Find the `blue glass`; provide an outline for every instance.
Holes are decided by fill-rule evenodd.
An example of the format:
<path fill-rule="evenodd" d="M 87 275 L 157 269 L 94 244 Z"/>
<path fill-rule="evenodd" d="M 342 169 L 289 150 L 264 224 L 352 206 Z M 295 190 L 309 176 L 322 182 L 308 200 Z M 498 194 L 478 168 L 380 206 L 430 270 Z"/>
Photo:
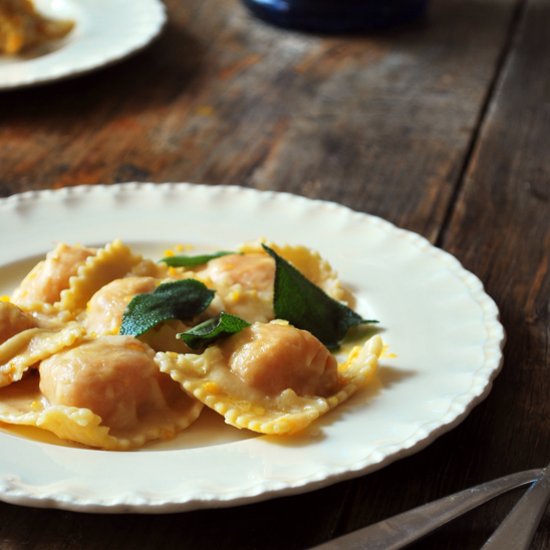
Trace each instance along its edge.
<path fill-rule="evenodd" d="M 352 32 L 381 29 L 411 21 L 420 17 L 425 13 L 428 0 L 243 0 L 244 4 L 257 16 L 262 19 L 281 27 L 304 30 L 335 33 L 342 32 Z"/>

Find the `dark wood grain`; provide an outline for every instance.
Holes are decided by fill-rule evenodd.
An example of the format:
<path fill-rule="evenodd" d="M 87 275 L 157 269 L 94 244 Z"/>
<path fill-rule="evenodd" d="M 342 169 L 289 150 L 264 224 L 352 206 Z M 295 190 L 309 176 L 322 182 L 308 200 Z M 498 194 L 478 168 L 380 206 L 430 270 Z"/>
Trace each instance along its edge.
<path fill-rule="evenodd" d="M 438 0 L 424 23 L 371 36 L 321 37 L 277 30 L 252 19 L 236 0 L 167 1 L 170 21 L 162 36 L 144 52 L 117 65 L 74 80 L 0 94 L 0 197 L 31 189 L 127 181 L 187 181 L 236 184 L 291 192 L 339 202 L 380 216 L 420 233 L 453 253 L 482 280 L 500 307 L 508 335 L 505 366 L 489 397 L 462 424 L 422 451 L 373 474 L 310 493 L 247 506 L 159 516 L 106 516 L 0 505 L 0 549 L 187 548 L 303 548 L 476 483 L 520 469 L 541 466 L 550 460 L 549 304 L 550 98 L 550 7 L 545 0 Z M 478 549 L 517 498 L 517 493 L 471 513 L 423 541 L 416 548 Z M 547 513 L 533 546 L 535 550 L 550 548 L 550 519 Z"/>
<path fill-rule="evenodd" d="M 549 306 L 550 292 L 550 118 L 549 113 L 550 83 L 536 76 L 550 71 L 550 41 L 547 30 L 550 23 L 550 6 L 542 2 L 529 2 L 512 41 L 514 45 L 499 79 L 447 229 L 441 239 L 442 245 L 482 279 L 488 292 L 498 303 L 507 335 L 504 365 L 488 400 L 474 410 L 466 421 L 423 453 L 396 465 L 379 476 L 370 476 L 359 483 L 349 510 L 361 510 L 366 524 L 414 505 L 414 492 L 425 493 L 428 486 L 433 491 L 426 501 L 495 476 L 547 464 L 550 460 Z M 479 548 L 520 496 L 517 492 L 469 514 L 414 547 L 421 548 Z M 548 513 L 532 548 L 550 548 L 550 518 Z M 383 503 L 385 510 L 374 513 L 358 504 L 370 496 Z M 380 493 L 385 489 L 395 496 L 390 507 Z M 357 524 L 358 519 L 350 513 L 347 517 Z M 409 472 L 415 473 L 409 481 Z"/>
<path fill-rule="evenodd" d="M 23 189 L 133 180 L 176 181 L 241 184 L 263 189 L 277 189 L 340 202 L 381 215 L 434 239 L 441 224 L 509 27 L 515 0 L 504 0 L 481 3 L 452 0 L 435 3 L 427 22 L 371 37 L 322 38 L 277 30 L 252 20 L 237 1 L 198 0 L 189 2 L 169 1 L 170 24 L 161 38 L 149 49 L 123 64 L 74 81 L 5 94 L 0 103 L 1 189 L 4 194 Z"/>

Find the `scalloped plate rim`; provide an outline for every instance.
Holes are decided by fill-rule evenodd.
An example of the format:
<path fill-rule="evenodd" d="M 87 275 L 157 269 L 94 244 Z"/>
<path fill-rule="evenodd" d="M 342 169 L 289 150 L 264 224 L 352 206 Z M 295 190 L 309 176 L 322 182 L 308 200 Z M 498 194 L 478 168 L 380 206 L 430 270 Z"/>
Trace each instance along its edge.
<path fill-rule="evenodd" d="M 3 73 L 3 68 L 0 63 L 0 92 L 35 86 L 80 76 L 117 63 L 137 53 L 146 47 L 159 35 L 167 21 L 166 8 L 160 0 L 138 0 L 139 6 L 149 10 L 147 16 L 143 21 L 147 23 L 141 33 L 137 33 L 125 42 L 111 41 L 112 36 L 107 37 L 108 47 L 99 48 L 103 53 L 99 55 L 96 49 L 91 56 L 73 60 L 62 55 L 60 64 L 57 59 L 53 59 L 44 67 L 29 67 L 29 62 L 35 58 L 16 60 L 5 66 L 8 70 Z M 65 39 L 59 42 L 59 51 L 69 47 L 73 41 L 70 35 Z M 26 69 L 28 73 L 21 76 L 11 74 L 11 67 Z M 102 39 L 101 30 L 93 35 L 93 43 Z M 79 43 L 82 39 L 77 35 L 73 42 Z M 75 28 L 72 33 L 77 33 L 79 28 Z M 66 0 L 70 3 L 75 3 L 74 0 Z M 77 11 L 82 11 L 81 4 Z M 102 0 L 107 4 L 109 0 Z"/>
<path fill-rule="evenodd" d="M 254 203 L 264 204 L 267 197 L 285 201 L 304 209 L 326 208 L 353 221 L 365 220 L 383 233 L 395 238 L 405 237 L 421 257 L 427 253 L 445 264 L 453 275 L 458 274 L 484 315 L 483 323 L 487 330 L 493 332 L 491 339 L 484 339 L 484 355 L 487 345 L 493 354 L 474 374 L 473 379 L 482 378 L 466 398 L 452 400 L 447 415 L 437 421 L 418 425 L 416 430 L 408 439 L 396 442 L 379 451 L 366 456 L 352 464 L 345 464 L 340 467 L 324 465 L 308 476 L 303 476 L 297 480 L 261 480 L 233 491 L 209 493 L 203 489 L 181 495 L 145 496 L 138 491 L 125 497 L 106 498 L 96 495 L 86 497 L 73 493 L 69 485 L 65 491 L 58 489 L 51 492 L 21 482 L 15 473 L 0 478 L 0 499 L 7 502 L 38 507 L 53 507 L 87 512 L 120 513 L 124 512 L 163 513 L 244 504 L 279 496 L 297 494 L 375 471 L 398 459 L 417 452 L 460 423 L 478 403 L 489 394 L 492 384 L 502 365 L 502 349 L 505 337 L 494 301 L 485 293 L 481 281 L 462 266 L 454 256 L 431 245 L 427 239 L 413 232 L 398 228 L 393 224 L 376 216 L 356 211 L 332 202 L 308 198 L 283 192 L 263 191 L 237 186 L 211 186 L 200 184 L 178 183 L 135 183 L 69 187 L 57 190 L 30 191 L 0 199 L 0 207 L 17 211 L 19 206 L 27 205 L 32 209 L 37 203 L 52 201 L 56 204 L 72 198 L 80 202 L 77 208 L 86 209 L 84 198 L 91 194 L 101 195 L 111 200 L 118 195 L 133 198 L 150 194 L 175 194 L 179 196 L 193 194 L 222 198 L 222 211 L 228 195 L 246 198 Z M 302 243 L 308 244 L 315 248 L 315 243 Z"/>

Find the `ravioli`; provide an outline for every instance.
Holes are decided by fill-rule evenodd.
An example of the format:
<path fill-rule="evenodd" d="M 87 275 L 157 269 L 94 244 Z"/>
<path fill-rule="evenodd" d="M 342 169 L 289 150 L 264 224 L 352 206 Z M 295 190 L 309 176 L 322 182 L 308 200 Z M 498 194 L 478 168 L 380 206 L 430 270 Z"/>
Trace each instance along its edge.
<path fill-rule="evenodd" d="M 77 274 L 78 269 L 87 258 L 95 254 L 95 250 L 78 245 L 71 246 L 61 242 L 56 248 L 47 254 L 45 259 L 36 265 L 13 292 L 11 300 L 15 304 L 32 309 L 35 304 L 53 304 L 59 300 L 63 290 L 68 288 L 71 277 Z"/>
<path fill-rule="evenodd" d="M 375 375 L 383 341 L 376 335 L 349 354 L 347 360 L 339 366 L 334 355 L 311 333 L 274 318 L 275 262 L 258 241 L 238 246 L 236 253 L 217 257 L 196 268 L 170 268 L 136 254 L 118 239 L 99 249 L 61 243 L 35 266 L 15 290 L 10 302 L 0 301 L 0 423 L 37 427 L 68 441 L 102 449 L 119 450 L 133 449 L 155 440 L 171 438 L 194 423 L 205 405 L 223 415 L 227 424 L 265 434 L 291 434 L 301 430 L 352 395 Z M 216 293 L 208 309 L 200 309 L 194 320 L 167 319 L 138 337 L 118 335 L 129 302 L 137 295 L 152 292 L 162 282 L 187 278 L 199 280 Z M 303 246 L 281 246 L 269 242 L 269 247 L 335 300 L 349 305 L 354 299 L 343 287 L 335 271 L 319 254 Z M 206 320 L 208 326 L 221 311 L 235 315 L 251 324 L 233 335 L 223 337 L 199 353 L 191 350 L 177 335 Z"/>
<path fill-rule="evenodd" d="M 61 291 L 59 301 L 55 304 L 59 310 L 67 311 L 75 315 L 84 310 L 88 302 L 96 292 L 109 282 L 124 276 L 141 263 L 142 259 L 140 255 L 135 255 L 128 247 L 119 240 L 115 241 L 98 250 L 96 254 L 88 258 L 79 266 L 75 275 L 70 278 L 68 287 Z"/>
<path fill-rule="evenodd" d="M 95 335 L 118 334 L 125 309 L 132 298 L 138 294 L 152 292 L 158 284 L 156 278 L 143 276 L 139 277 L 131 276 L 113 280 L 100 288 L 91 298 L 87 304 L 84 323 L 89 333 Z"/>
<path fill-rule="evenodd" d="M 223 311 L 239 316 L 249 322 L 267 322 L 274 319 L 273 298 L 273 290 L 275 275 L 275 262 L 262 248 L 261 241 L 241 244 L 237 249 L 239 253 L 222 256 L 211 260 L 204 266 L 192 272 L 182 272 L 182 276 L 194 276 L 216 291 L 218 296 L 211 309 L 213 313 Z M 319 254 L 303 246 L 281 246 L 269 242 L 270 247 L 292 264 L 307 278 L 322 289 L 330 296 L 339 301 L 348 302 L 350 297 L 344 290 L 335 271 Z"/>
<path fill-rule="evenodd" d="M 153 350 L 133 337 L 123 336 L 105 336 L 100 338 L 85 340 L 77 346 L 52 356 L 40 363 L 38 376 L 22 382 L 26 387 L 24 392 L 18 391 L 17 384 L 0 395 L 0 421 L 13 424 L 36 426 L 49 431 L 62 438 L 86 445 L 106 449 L 121 450 L 139 447 L 151 440 L 171 438 L 192 423 L 199 415 L 202 404 L 190 398 L 167 376 L 161 373 L 155 362 Z"/>
<path fill-rule="evenodd" d="M 231 254 L 210 260 L 206 266 L 196 272 L 196 277 L 211 288 L 216 289 L 218 300 L 212 305 L 219 311 L 224 311 L 238 316 L 249 322 L 260 321 L 265 322 L 273 319 L 273 286 L 275 271 L 274 261 L 266 254 L 256 253 L 249 254 Z"/>
<path fill-rule="evenodd" d="M 266 244 L 279 255 L 290 263 L 303 274 L 306 278 L 319 287 L 327 294 L 334 299 L 349 304 L 352 300 L 351 294 L 342 286 L 337 273 L 328 261 L 322 257 L 319 253 L 305 246 L 299 245 L 284 245 L 262 240 L 246 243 L 239 246 L 238 251 L 244 254 L 264 252 L 261 244 Z"/>
<path fill-rule="evenodd" d="M 31 328 L 17 333 L 0 345 L 0 387 L 8 385 L 21 379 L 28 369 L 35 366 L 42 360 L 51 356 L 72 345 L 84 335 L 84 329 L 76 323 L 71 323 L 60 329 L 53 329 Z"/>
<path fill-rule="evenodd" d="M 347 361 L 338 367 L 332 355 L 314 336 L 279 321 L 266 324 L 258 323 L 220 344 L 209 347 L 201 354 L 156 353 L 162 371 L 167 373 L 190 394 L 223 416 L 227 424 L 265 434 L 290 434 L 302 430 L 317 418 L 347 399 L 374 375 L 382 349 L 382 342 L 379 336 L 372 337 L 363 347 L 352 350 Z"/>

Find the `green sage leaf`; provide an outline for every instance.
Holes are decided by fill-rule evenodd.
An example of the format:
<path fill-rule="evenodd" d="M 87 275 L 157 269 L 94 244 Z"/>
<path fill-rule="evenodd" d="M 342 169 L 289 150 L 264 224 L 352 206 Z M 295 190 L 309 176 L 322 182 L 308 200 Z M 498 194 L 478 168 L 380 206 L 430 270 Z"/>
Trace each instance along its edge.
<path fill-rule="evenodd" d="M 200 282 L 193 279 L 186 279 L 159 285 L 152 293 L 139 294 L 132 299 L 125 310 L 119 334 L 138 336 L 164 321 L 177 319 L 183 321 L 189 321 L 205 310 L 210 305 L 215 293 Z"/>
<path fill-rule="evenodd" d="M 171 267 L 194 267 L 208 263 L 210 260 L 232 254 L 236 254 L 235 252 L 227 251 L 220 251 L 215 253 L 209 254 L 191 256 L 185 255 L 168 256 L 158 261 L 162 262 Z"/>
<path fill-rule="evenodd" d="M 378 323 L 374 320 L 365 320 L 350 308 L 327 295 L 323 290 L 310 281 L 300 272 L 268 246 L 262 245 L 266 252 L 274 258 L 276 265 L 274 292 L 274 310 L 276 318 L 287 320 L 293 325 L 301 329 L 308 330 L 329 348 L 337 347 L 350 328 L 364 323 Z"/>
<path fill-rule="evenodd" d="M 184 332 L 177 334 L 177 337 L 183 340 L 190 348 L 194 349 L 206 346 L 218 338 L 238 333 L 243 329 L 251 325 L 250 323 L 236 316 L 223 312 L 217 317 L 206 321 Z"/>

